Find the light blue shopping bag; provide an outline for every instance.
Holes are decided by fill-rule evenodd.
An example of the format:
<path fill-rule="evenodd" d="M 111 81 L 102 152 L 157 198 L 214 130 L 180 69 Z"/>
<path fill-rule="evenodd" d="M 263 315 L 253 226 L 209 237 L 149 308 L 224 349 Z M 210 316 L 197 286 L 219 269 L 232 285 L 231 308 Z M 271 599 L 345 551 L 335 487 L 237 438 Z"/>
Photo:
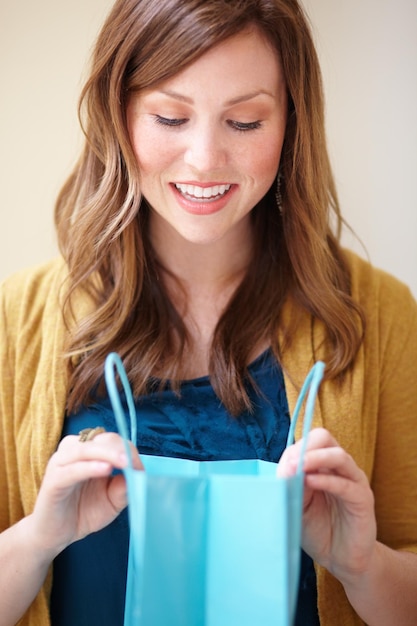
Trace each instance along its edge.
<path fill-rule="evenodd" d="M 141 455 L 146 472 L 133 470 L 128 440 L 136 441 L 136 411 L 128 380 L 121 361 L 117 354 L 113 353 L 106 358 L 105 379 L 119 432 L 125 441 L 130 464 L 124 472 L 127 482 L 130 541 L 124 626 L 291 626 L 294 617 L 299 581 L 303 487 L 303 449 L 296 475 L 289 478 L 276 478 L 276 464 L 257 460 L 200 462 L 181 459 Z M 306 395 L 303 435 L 307 435 L 311 426 L 315 401 L 325 366 L 319 361 L 311 370 L 300 393 L 291 424 L 287 445 L 293 443 L 295 426 Z M 130 416 L 130 437 L 115 378 L 116 370 L 124 389 Z"/>

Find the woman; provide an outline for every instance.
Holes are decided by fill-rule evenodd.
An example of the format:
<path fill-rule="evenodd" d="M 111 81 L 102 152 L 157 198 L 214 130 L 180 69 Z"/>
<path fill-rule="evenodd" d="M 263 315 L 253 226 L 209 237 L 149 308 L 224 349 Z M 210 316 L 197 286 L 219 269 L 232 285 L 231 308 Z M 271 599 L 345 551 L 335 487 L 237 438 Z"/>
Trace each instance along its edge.
<path fill-rule="evenodd" d="M 139 452 L 200 459 L 251 458 L 279 461 L 299 387 L 315 359 L 326 361 L 326 375 L 305 462 L 304 550 L 297 619 L 299 624 L 411 624 L 416 622 L 417 529 L 416 392 L 417 306 L 406 287 L 341 248 L 338 237 L 342 222 L 325 145 L 320 71 L 306 21 L 296 0 L 160 0 L 118 0 L 96 43 L 91 75 L 81 97 L 86 144 L 81 158 L 58 198 L 55 220 L 63 259 L 12 278 L 2 288 L 1 359 L 1 473 L 3 492 L 0 508 L 0 625 L 122 623 L 127 545 L 125 485 L 119 472 L 127 463 L 103 389 L 102 371 L 105 355 L 115 349 L 123 358 L 140 410 Z M 294 473 L 300 442 L 283 454 L 278 471 L 282 476 Z M 90 425 L 110 430 L 91 438 Z"/>

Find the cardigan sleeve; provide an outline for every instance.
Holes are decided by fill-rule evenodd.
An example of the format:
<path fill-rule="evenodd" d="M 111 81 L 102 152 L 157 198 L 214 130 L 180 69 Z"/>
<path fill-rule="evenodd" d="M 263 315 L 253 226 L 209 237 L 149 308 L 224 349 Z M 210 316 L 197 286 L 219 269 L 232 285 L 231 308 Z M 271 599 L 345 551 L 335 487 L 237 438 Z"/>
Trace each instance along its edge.
<path fill-rule="evenodd" d="M 20 272 L 6 280 L 0 287 L 0 475 L 1 487 L 0 510 L 0 533 L 32 511 L 46 465 L 58 442 L 65 408 L 66 388 L 66 377 L 62 357 L 62 341 L 65 330 L 59 304 L 60 288 L 65 277 L 65 267 L 59 259 L 42 266 Z M 43 587 L 25 615 L 19 622 L 20 626 L 47 626 L 49 622 L 48 600 L 51 587 L 51 570 Z"/>
<path fill-rule="evenodd" d="M 339 442 L 353 457 L 369 478 L 374 495 L 378 540 L 393 549 L 417 552 L 417 305 L 408 288 L 393 277 L 373 267 L 351 253 L 348 257 L 352 272 L 352 290 L 354 298 L 363 308 L 366 318 L 365 337 L 351 373 L 339 386 L 327 380 L 320 390 L 320 404 L 322 424 L 331 431 Z M 327 570 L 317 566 L 318 596 L 321 623 L 331 625 L 337 623 L 356 625 L 363 624 L 347 601 L 342 586 Z"/>
<path fill-rule="evenodd" d="M 13 360 L 13 344 L 10 340 L 11 331 L 7 314 L 4 289 L 0 288 L 0 295 L 0 479 L 2 496 L 0 500 L 0 532 L 9 527 L 14 516 L 18 514 L 19 505 L 14 496 L 10 486 L 17 483 L 17 466 L 15 445 L 13 435 L 14 394 Z"/>
<path fill-rule="evenodd" d="M 371 481 L 375 499 L 375 506 L 379 540 L 393 548 L 417 551 L 417 305 L 407 288 L 388 278 L 381 289 L 380 302 L 376 321 L 378 325 L 380 339 L 377 348 L 380 366 L 379 379 L 379 399 L 373 475 Z"/>
<path fill-rule="evenodd" d="M 0 416 L 2 432 L 0 443 L 4 457 L 2 461 L 1 477 L 7 481 L 8 489 L 9 525 L 32 511 L 47 463 L 59 440 L 65 409 L 67 380 L 63 357 L 63 339 L 65 330 L 60 303 L 61 287 L 66 274 L 61 259 L 46 264 L 17 273 L 4 282 L 0 291 L 0 313 L 1 317 L 0 340 Z M 20 508 L 16 501 L 22 502 Z"/>

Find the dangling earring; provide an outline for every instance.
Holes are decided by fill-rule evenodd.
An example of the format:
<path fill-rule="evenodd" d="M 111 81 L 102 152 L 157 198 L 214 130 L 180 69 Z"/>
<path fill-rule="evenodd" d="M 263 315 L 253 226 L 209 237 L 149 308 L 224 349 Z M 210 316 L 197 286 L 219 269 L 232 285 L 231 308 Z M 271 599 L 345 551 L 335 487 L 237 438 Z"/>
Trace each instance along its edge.
<path fill-rule="evenodd" d="M 277 207 L 280 214 L 281 216 L 283 212 L 282 202 L 281 183 L 283 176 L 281 170 L 279 170 L 277 176 L 276 192 L 275 195 Z"/>

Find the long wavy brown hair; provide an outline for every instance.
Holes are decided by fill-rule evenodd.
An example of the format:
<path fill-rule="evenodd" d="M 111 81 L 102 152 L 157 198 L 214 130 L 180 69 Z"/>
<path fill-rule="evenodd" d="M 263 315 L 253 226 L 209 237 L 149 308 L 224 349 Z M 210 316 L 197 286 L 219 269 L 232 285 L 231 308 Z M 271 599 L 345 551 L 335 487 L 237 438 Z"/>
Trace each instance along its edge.
<path fill-rule="evenodd" d="M 114 350 L 121 354 L 136 396 L 145 393 L 157 371 L 174 384 L 181 379 L 182 365 L 189 335 L 158 277 L 157 263 L 147 237 L 147 207 L 141 196 L 138 167 L 128 135 L 125 109 L 130 92 L 150 87 L 176 74 L 212 47 L 249 26 L 256 26 L 279 53 L 287 85 L 289 106 L 285 139 L 280 164 L 283 215 L 278 210 L 273 187 L 253 210 L 255 249 L 253 263 L 220 319 L 213 337 L 209 369 L 212 385 L 225 406 L 234 416 L 250 406 L 247 381 L 248 358 L 254 346 L 267 337 L 279 359 L 290 346 L 293 328 L 284 329 L 285 340 L 278 343 L 278 329 L 282 328 L 282 307 L 288 297 L 324 323 L 330 347 L 326 376 L 339 377 L 351 366 L 362 339 L 365 319 L 350 295 L 350 277 L 339 242 L 342 220 L 326 147 L 321 73 L 307 20 L 296 0 L 117 0 L 96 42 L 90 75 L 80 98 L 80 118 L 86 139 L 83 153 L 57 199 L 55 218 L 59 243 L 69 271 L 64 313 L 68 328 L 67 356 L 70 373 L 69 412 L 90 401 L 101 380 L 105 355 Z M 91 308 L 81 318 L 73 305 L 80 290 L 91 297 Z"/>

